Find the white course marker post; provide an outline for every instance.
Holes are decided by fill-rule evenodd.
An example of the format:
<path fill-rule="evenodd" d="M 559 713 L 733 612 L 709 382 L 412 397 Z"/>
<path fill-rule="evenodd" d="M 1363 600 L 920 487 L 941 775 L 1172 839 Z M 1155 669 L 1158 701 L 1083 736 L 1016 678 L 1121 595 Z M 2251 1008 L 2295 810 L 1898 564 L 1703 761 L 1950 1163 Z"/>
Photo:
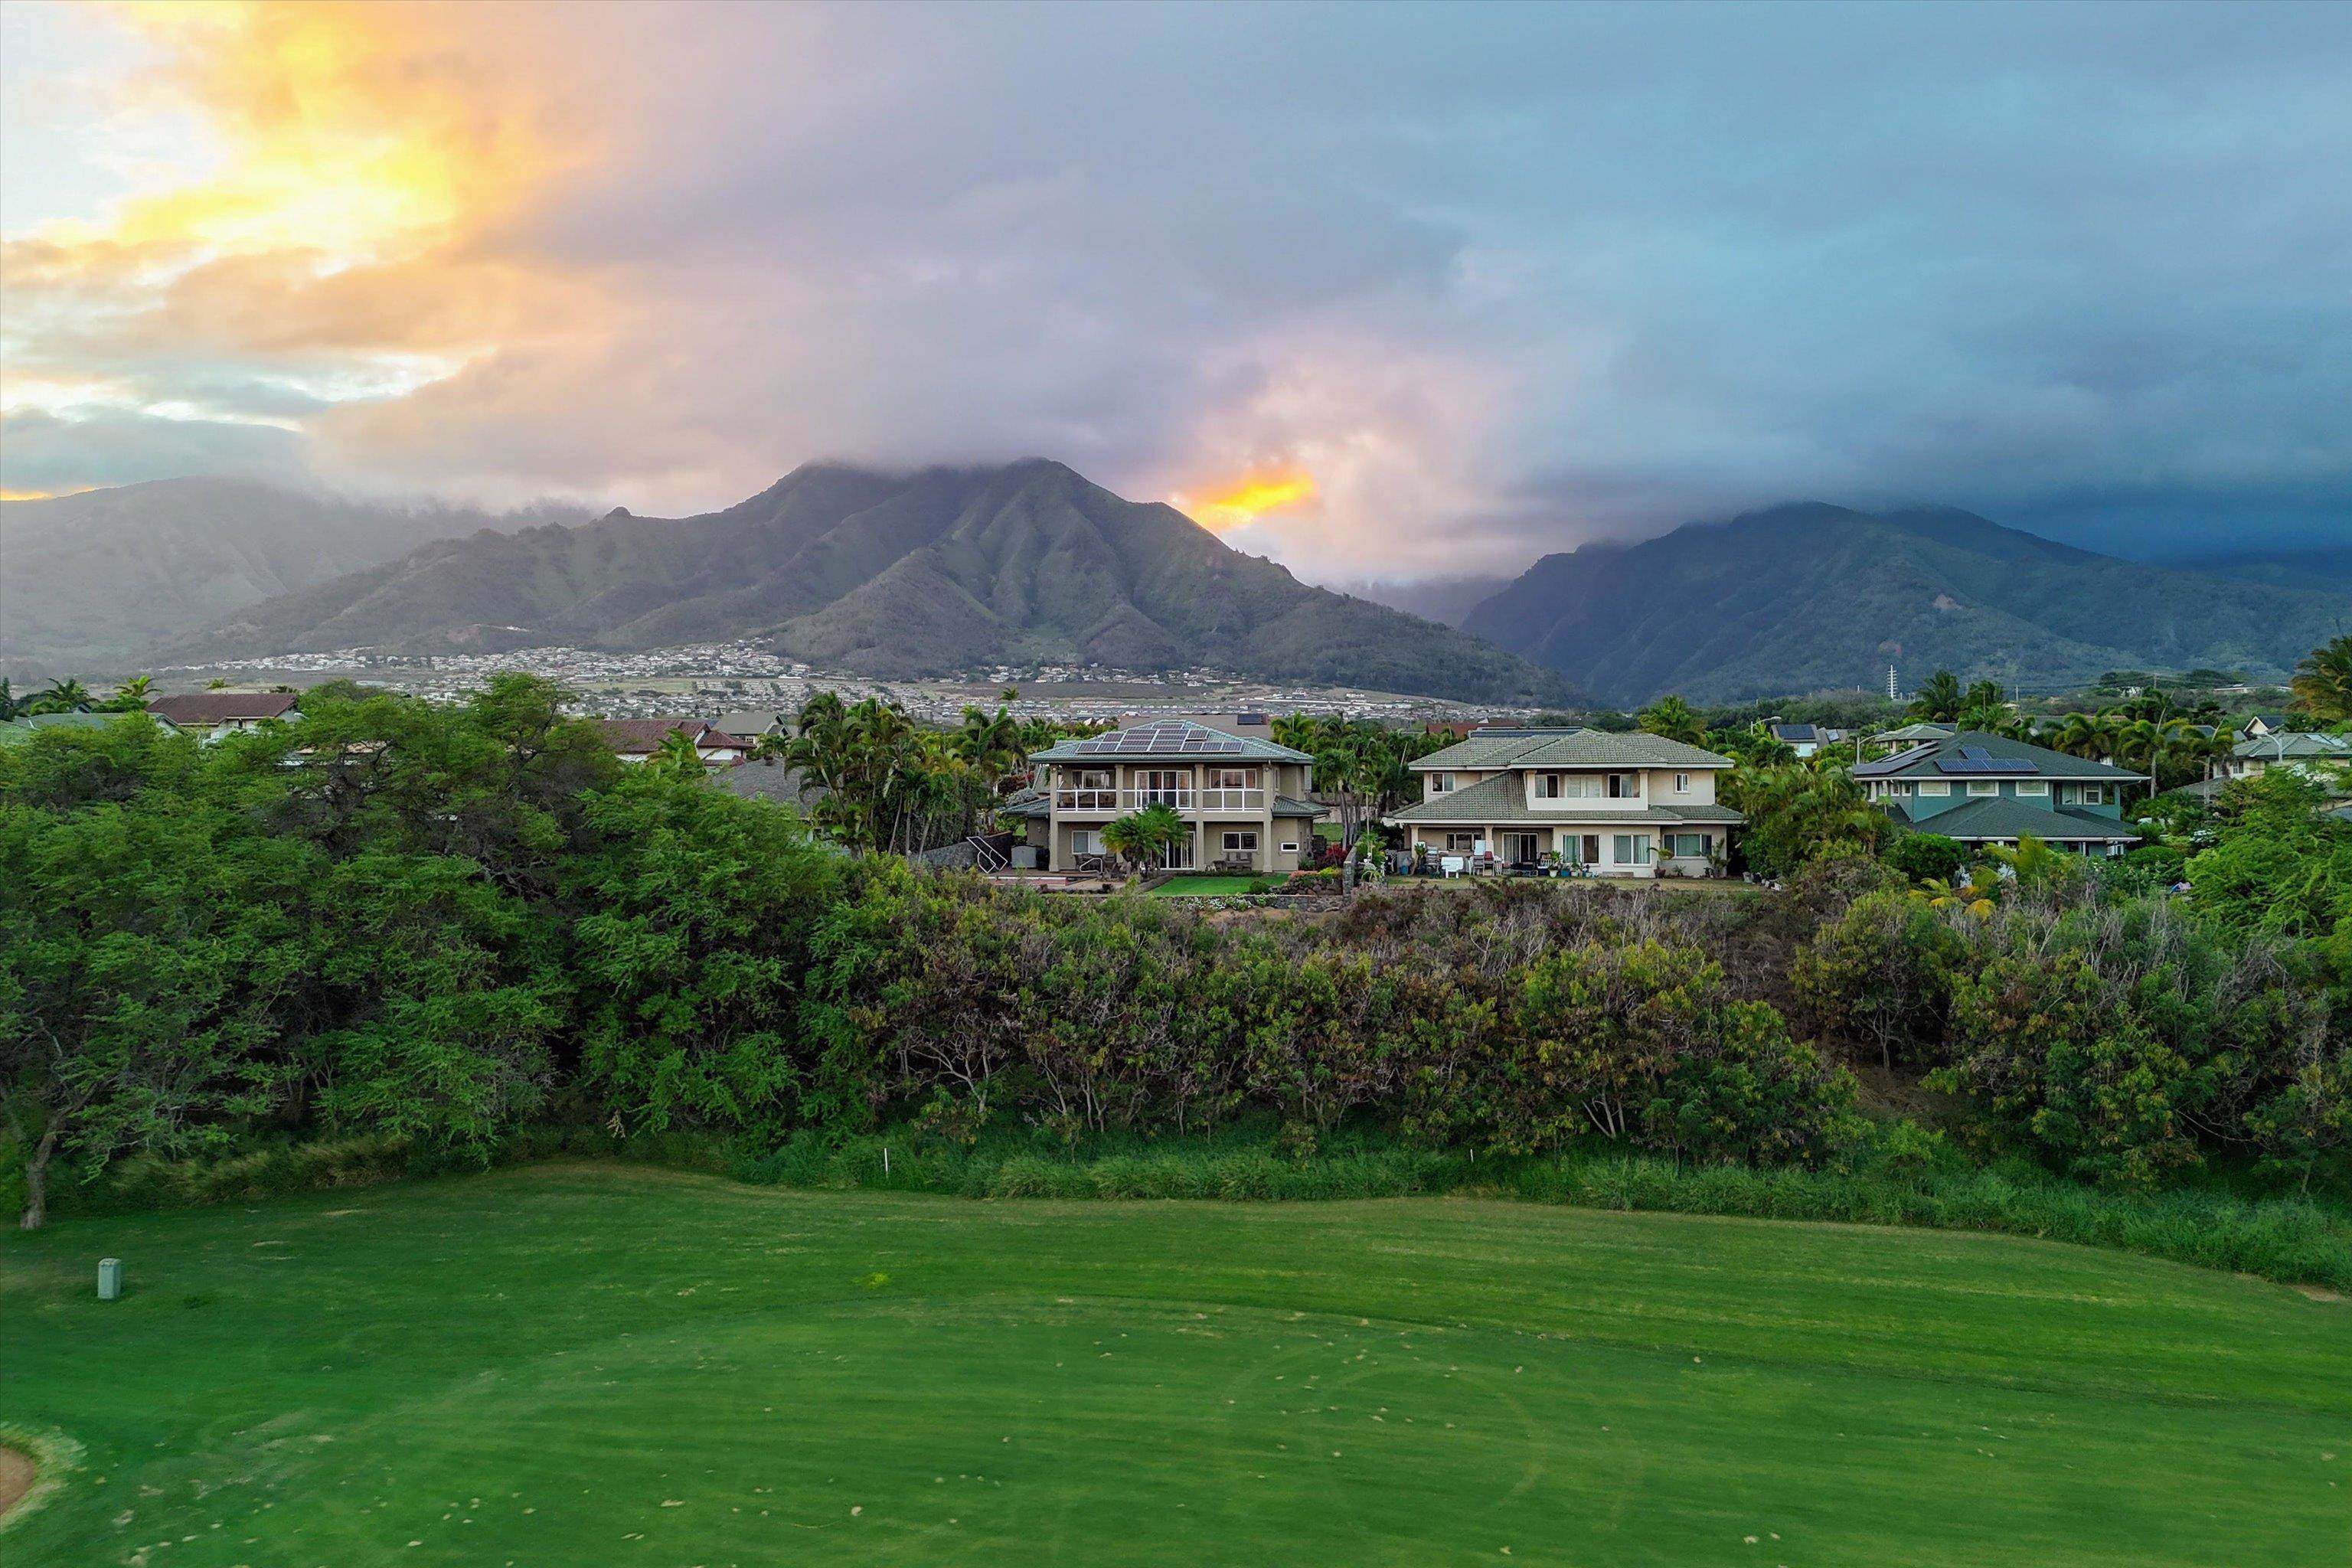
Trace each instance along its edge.
<path fill-rule="evenodd" d="M 117 1300 L 121 1292 L 122 1271 L 121 1262 L 119 1258 L 108 1258 L 100 1260 L 98 1267 L 97 1288 L 99 1300 L 106 1301 Z"/>

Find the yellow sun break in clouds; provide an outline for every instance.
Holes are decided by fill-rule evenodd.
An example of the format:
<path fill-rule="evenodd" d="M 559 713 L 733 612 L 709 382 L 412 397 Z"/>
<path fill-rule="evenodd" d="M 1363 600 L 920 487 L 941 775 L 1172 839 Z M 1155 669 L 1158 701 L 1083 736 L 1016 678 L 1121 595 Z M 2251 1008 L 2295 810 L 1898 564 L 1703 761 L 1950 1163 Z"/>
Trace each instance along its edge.
<path fill-rule="evenodd" d="M 1198 501 L 1180 495 L 1174 503 L 1203 526 L 1217 533 L 1248 524 L 1268 514 L 1291 509 L 1316 499 L 1318 491 L 1313 476 L 1301 468 L 1253 474 L 1236 482 L 1216 488 Z"/>
<path fill-rule="evenodd" d="M 110 385 L 89 368 L 93 361 L 134 364 L 201 352 L 252 375 L 291 374 L 329 399 L 397 395 L 494 350 L 549 314 L 553 288 L 473 245 L 477 236 L 573 155 L 522 90 L 436 33 L 463 19 L 460 12 L 398 3 L 268 5 L 216 1 L 119 6 L 113 15 L 155 45 L 155 63 L 119 87 L 124 101 L 193 111 L 204 130 L 204 163 L 87 217 L 56 220 L 8 237 L 5 255 L 20 329 L 9 344 L 15 405 L 72 415 L 98 404 L 176 416 L 172 389 L 162 380 L 129 373 Z M 204 409 L 212 417 L 252 417 L 231 409 Z"/>

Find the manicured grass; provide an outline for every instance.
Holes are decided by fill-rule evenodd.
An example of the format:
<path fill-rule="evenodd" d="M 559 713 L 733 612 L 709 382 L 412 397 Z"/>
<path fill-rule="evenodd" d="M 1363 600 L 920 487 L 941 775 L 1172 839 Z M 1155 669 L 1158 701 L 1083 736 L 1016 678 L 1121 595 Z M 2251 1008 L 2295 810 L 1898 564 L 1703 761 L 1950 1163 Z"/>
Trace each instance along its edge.
<path fill-rule="evenodd" d="M 82 1454 L 53 1500 L 0 1537 L 11 1563 L 362 1564 L 1268 1563 L 1877 1564 L 2343 1564 L 2352 1500 L 2352 1308 L 2235 1277 L 2034 1240 L 1424 1199 L 1257 1205 L 1010 1202 L 746 1187 L 715 1177 L 572 1163 L 303 1197 L 253 1207 L 67 1221 L 0 1245 L 0 1426 L 61 1432 Z M 99 1304 L 90 1279 L 100 1255 L 126 1259 L 131 1294 Z"/>
<path fill-rule="evenodd" d="M 1249 893 L 1259 879 L 1254 876 L 1199 874 L 1174 877 L 1150 889 L 1153 896 L 1171 897 L 1191 896 L 1223 896 Z"/>

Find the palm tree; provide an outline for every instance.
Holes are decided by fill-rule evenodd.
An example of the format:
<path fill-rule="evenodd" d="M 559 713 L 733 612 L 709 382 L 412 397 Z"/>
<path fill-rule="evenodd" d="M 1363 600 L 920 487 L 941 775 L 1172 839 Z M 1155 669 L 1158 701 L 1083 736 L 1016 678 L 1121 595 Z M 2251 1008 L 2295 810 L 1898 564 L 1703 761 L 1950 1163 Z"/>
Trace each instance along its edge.
<path fill-rule="evenodd" d="M 93 704 L 91 695 L 78 679 L 66 678 L 55 680 L 31 700 L 26 710 L 37 714 L 48 714 L 88 711 Z"/>
<path fill-rule="evenodd" d="M 1956 721 L 1967 703 L 1957 676 L 1948 669 L 1937 669 L 1918 689 L 1907 710 L 1907 716 L 1916 721 L 1948 722 Z"/>
<path fill-rule="evenodd" d="M 1989 916 L 1995 907 L 1992 884 L 1982 884 L 1973 873 L 1969 879 L 1957 884 L 1939 879 L 1927 878 L 1919 888 L 1912 889 L 1909 896 L 1936 909 L 1958 909 L 1979 918 Z"/>
<path fill-rule="evenodd" d="M 1981 679 L 1969 685 L 1962 697 L 1960 705 L 1963 710 L 1985 710 L 2006 709 L 2007 701 L 2000 683 L 1989 679 Z"/>
<path fill-rule="evenodd" d="M 1294 750 L 1310 752 L 1314 752 L 1321 726 L 1318 721 L 1304 714 L 1295 712 L 1274 719 L 1270 732 L 1276 742 Z"/>
<path fill-rule="evenodd" d="M 121 683 L 105 704 L 108 709 L 118 711 L 143 711 L 152 689 L 152 677 L 139 674 Z"/>
<path fill-rule="evenodd" d="M 2339 636 L 2304 657 L 2290 682 L 2299 709 L 2321 723 L 2333 724 L 2352 721 L 2352 635 Z"/>
<path fill-rule="evenodd" d="M 18 703 L 14 695 L 11 682 L 7 678 L 0 677 L 0 721 L 11 721 L 18 716 Z"/>
<path fill-rule="evenodd" d="M 1640 711 L 1636 717 L 1640 730 L 1661 737 L 1695 745 L 1703 743 L 1706 729 L 1700 718 L 1679 695 L 1669 695 L 1660 699 Z"/>
<path fill-rule="evenodd" d="M 1102 840 L 1105 847 L 1128 864 L 1141 868 L 1166 858 L 1167 851 L 1189 831 L 1176 811 L 1164 805 L 1154 805 L 1113 820 L 1103 828 Z"/>
<path fill-rule="evenodd" d="M 680 778 L 702 777 L 706 771 L 705 764 L 694 740 L 683 730 L 674 729 L 665 734 L 644 765 L 659 773 Z"/>

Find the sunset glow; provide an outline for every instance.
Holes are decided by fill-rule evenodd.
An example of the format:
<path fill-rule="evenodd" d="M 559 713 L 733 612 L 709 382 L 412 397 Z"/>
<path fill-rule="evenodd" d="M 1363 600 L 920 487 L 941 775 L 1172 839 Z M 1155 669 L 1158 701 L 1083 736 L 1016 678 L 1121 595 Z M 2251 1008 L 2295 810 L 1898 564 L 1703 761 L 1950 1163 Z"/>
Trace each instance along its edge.
<path fill-rule="evenodd" d="M 1302 469 L 1255 474 L 1237 482 L 1212 489 L 1204 497 L 1197 500 L 1180 495 L 1173 503 L 1212 531 L 1220 532 L 1245 525 L 1269 514 L 1292 510 L 1318 497 L 1315 477 Z"/>

